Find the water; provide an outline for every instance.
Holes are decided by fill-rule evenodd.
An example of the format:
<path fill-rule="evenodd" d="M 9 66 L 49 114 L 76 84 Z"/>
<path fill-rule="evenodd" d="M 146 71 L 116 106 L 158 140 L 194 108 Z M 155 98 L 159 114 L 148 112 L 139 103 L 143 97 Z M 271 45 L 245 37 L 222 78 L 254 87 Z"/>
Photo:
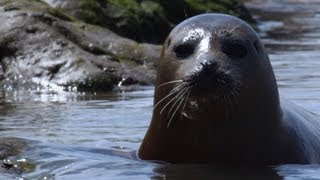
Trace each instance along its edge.
<path fill-rule="evenodd" d="M 24 138 L 31 140 L 36 140 L 36 142 L 31 142 L 30 149 L 25 152 L 20 158 L 24 158 L 38 165 L 36 171 L 22 176 L 31 177 L 41 177 L 70 178 L 101 177 L 103 179 L 112 179 L 132 176 L 137 179 L 139 176 L 148 177 L 145 169 L 151 169 L 152 164 L 143 163 L 135 160 L 112 155 L 111 149 L 120 149 L 123 151 L 128 151 L 137 150 L 148 125 L 152 110 L 153 88 L 149 87 L 143 90 L 131 92 L 115 92 L 90 94 L 67 92 L 59 92 L 55 93 L 49 92 L 4 92 L 0 93 L 1 100 L 0 105 L 0 111 L 1 115 L 0 119 L 1 137 L 10 136 Z"/>
<path fill-rule="evenodd" d="M 140 90 L 128 92 L 83 93 L 75 92 L 65 92 L 61 90 L 51 89 L 44 91 L 11 89 L 6 87 L 0 90 L 0 137 L 16 137 L 25 139 L 27 146 L 20 155 L 16 155 L 8 158 L 12 161 L 25 161 L 31 165 L 31 171 L 24 167 L 24 173 L 0 171 L 0 179 L 14 179 L 23 177 L 27 179 L 215 179 L 320 179 L 320 165 L 286 165 L 262 168 L 250 167 L 235 168 L 229 167 L 220 167 L 209 165 L 188 165 L 160 164 L 148 162 L 142 162 L 129 157 L 137 150 L 147 129 L 151 117 L 153 96 L 153 87 L 146 87 Z M 320 114 L 320 10 L 320 4 L 316 1 L 287 0 L 287 1 L 274 0 L 272 1 L 264 1 L 266 9 L 261 8 L 253 9 L 257 6 L 251 5 L 254 14 L 262 22 L 258 25 L 264 30 L 260 33 L 267 48 L 278 82 L 281 97 L 289 100 L 313 112 Z M 129 153 L 118 154 L 119 150 Z"/>

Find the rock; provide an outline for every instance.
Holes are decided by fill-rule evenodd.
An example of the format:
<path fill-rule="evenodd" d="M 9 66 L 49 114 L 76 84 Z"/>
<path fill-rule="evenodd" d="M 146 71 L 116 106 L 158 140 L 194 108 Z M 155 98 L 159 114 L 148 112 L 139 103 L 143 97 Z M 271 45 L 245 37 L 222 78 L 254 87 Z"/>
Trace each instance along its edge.
<path fill-rule="evenodd" d="M 19 86 L 29 84 L 25 82 L 49 82 L 64 86 L 74 86 L 81 90 L 109 90 L 114 88 L 120 82 L 126 82 L 129 84 L 138 84 L 149 85 L 153 83 L 155 78 L 155 64 L 160 53 L 160 46 L 145 44 L 139 44 L 136 42 L 119 36 L 107 29 L 84 23 L 51 7 L 42 1 L 28 0 L 9 0 L 0 2 L 0 65 L 0 79 L 5 83 L 10 83 L 15 86 Z"/>
<path fill-rule="evenodd" d="M 169 22 L 161 5 L 157 2 L 148 0 L 139 2 L 135 0 L 107 0 L 103 1 L 97 0 L 82 0 L 78 1 L 74 0 L 70 0 L 66 2 L 61 0 L 46 0 L 51 6 L 58 8 L 69 14 L 78 18 L 88 23 L 99 25 L 107 28 L 121 35 L 139 41 L 137 42 L 161 43 L 170 31 L 173 25 Z"/>
<path fill-rule="evenodd" d="M 25 159 L 19 159 L 19 156 L 24 153 L 27 149 L 29 150 L 31 149 L 31 145 L 36 143 L 33 141 L 19 138 L 11 137 L 1 137 L 0 140 L 0 173 L 12 174 L 16 174 L 16 175 L 24 173 L 32 172 L 35 170 L 36 166 L 35 164 L 29 162 Z"/>
<path fill-rule="evenodd" d="M 161 46 L 137 42 L 120 36 L 105 28 L 110 28 L 116 32 L 140 41 L 155 42 L 162 42 L 169 32 L 171 27 L 186 17 L 184 13 L 175 11 L 174 5 L 183 4 L 186 9 L 187 16 L 191 16 L 198 13 L 225 10 L 229 10 L 240 16 L 243 9 L 237 14 L 233 7 L 243 7 L 236 0 L 220 0 L 216 2 L 206 2 L 200 6 L 195 0 L 173 0 L 171 5 L 162 0 L 146 0 L 142 1 L 132 0 L 67 0 L 48 0 L 44 1 L 38 0 L 6 0 L 0 2 L 0 81 L 6 87 L 24 87 L 28 89 L 37 88 L 51 83 L 64 86 L 69 89 L 88 90 L 96 91 L 101 90 L 110 90 L 121 85 L 150 85 L 154 83 L 156 63 L 160 54 Z M 80 20 L 102 25 L 103 27 L 87 24 Z M 220 9 L 214 9 L 216 4 L 222 5 Z"/>

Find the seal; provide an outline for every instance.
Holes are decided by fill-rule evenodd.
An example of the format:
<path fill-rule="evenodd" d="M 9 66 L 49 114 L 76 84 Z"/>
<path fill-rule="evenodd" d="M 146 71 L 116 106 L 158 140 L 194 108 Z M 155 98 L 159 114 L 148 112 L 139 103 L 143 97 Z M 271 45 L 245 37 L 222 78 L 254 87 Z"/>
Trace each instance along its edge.
<path fill-rule="evenodd" d="M 139 158 L 143 160 L 157 160 L 175 163 L 202 163 L 251 164 L 272 165 L 288 163 L 320 163 L 320 121 L 317 116 L 289 102 L 280 100 L 276 80 L 267 53 L 257 33 L 243 21 L 233 16 L 221 14 L 204 14 L 187 19 L 175 27 L 165 41 L 160 59 L 155 89 L 153 113 L 151 123 L 140 147 L 138 153 Z"/>

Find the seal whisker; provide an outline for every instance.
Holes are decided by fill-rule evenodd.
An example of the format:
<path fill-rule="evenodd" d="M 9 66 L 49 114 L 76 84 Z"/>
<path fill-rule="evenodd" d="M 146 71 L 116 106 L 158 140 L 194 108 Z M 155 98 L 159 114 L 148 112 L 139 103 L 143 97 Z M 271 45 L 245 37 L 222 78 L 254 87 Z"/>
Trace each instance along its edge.
<path fill-rule="evenodd" d="M 179 92 L 180 88 L 179 90 L 180 87 L 185 85 L 185 83 L 182 83 L 178 85 L 171 90 L 168 95 L 167 95 L 155 104 L 153 108 L 154 109 L 162 102 L 166 99 L 178 92 Z"/>
<path fill-rule="evenodd" d="M 174 81 L 170 81 L 165 83 L 160 84 L 157 88 L 157 89 L 161 87 L 169 84 L 176 83 L 183 82 L 183 80 L 172 80 Z"/>
<path fill-rule="evenodd" d="M 236 29 L 240 26 L 240 24 L 235 26 L 227 33 L 230 34 Z"/>
<path fill-rule="evenodd" d="M 179 108 L 183 102 L 183 100 L 180 101 L 180 102 L 173 113 L 169 121 L 168 122 L 167 127 L 168 129 L 170 125 L 172 120 Z M 182 96 L 185 95 L 186 91 L 187 93 L 190 88 L 186 88 L 186 89 L 183 94 Z M 175 101 L 177 102 L 180 100 Z"/>
<path fill-rule="evenodd" d="M 186 86 L 185 88 L 180 91 L 183 91 L 181 94 L 176 96 L 175 98 L 176 100 L 172 105 L 167 115 L 168 115 L 168 118 L 170 114 L 175 105 L 178 103 L 185 94 L 185 92 L 186 92 L 188 88 Z"/>
<path fill-rule="evenodd" d="M 236 99 L 236 97 L 233 93 L 233 92 L 232 88 L 227 88 L 225 92 L 223 93 L 225 97 L 226 102 L 227 100 L 228 109 L 232 111 L 234 110 L 234 102 Z"/>
<path fill-rule="evenodd" d="M 186 106 L 188 98 L 189 98 L 191 91 L 193 86 L 192 86 L 188 89 L 188 93 L 187 96 L 183 99 L 185 99 L 185 102 L 181 111 L 180 118 L 181 120 L 182 118 L 183 112 Z"/>
<path fill-rule="evenodd" d="M 170 92 L 170 93 L 174 91 L 175 92 L 177 92 L 181 90 L 181 89 L 187 85 L 187 83 L 183 82 L 179 84 L 174 87 Z"/>
<path fill-rule="evenodd" d="M 159 104 L 169 97 L 176 93 L 177 92 L 179 91 L 174 91 L 172 92 L 171 92 L 159 101 L 154 105 L 153 109 L 157 108 Z"/>
<path fill-rule="evenodd" d="M 184 93 L 184 90 L 182 90 L 174 97 L 161 109 L 160 114 L 162 114 L 164 110 L 168 107 L 169 104 L 179 97 L 180 97 L 181 94 Z"/>
<path fill-rule="evenodd" d="M 239 98 L 238 100 L 239 93 L 240 95 L 239 89 L 234 89 L 233 93 L 234 95 L 235 104 L 238 104 L 239 102 Z"/>
<path fill-rule="evenodd" d="M 231 102 L 231 104 L 238 104 L 238 98 L 237 98 L 239 94 L 239 90 L 234 88 L 228 88 L 228 94 L 231 96 L 229 98 Z"/>

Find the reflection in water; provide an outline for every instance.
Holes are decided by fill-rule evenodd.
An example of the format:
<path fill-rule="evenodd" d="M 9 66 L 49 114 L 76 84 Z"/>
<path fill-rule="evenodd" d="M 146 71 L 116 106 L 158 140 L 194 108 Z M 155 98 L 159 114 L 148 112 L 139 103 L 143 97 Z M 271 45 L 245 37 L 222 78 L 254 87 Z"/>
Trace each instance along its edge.
<path fill-rule="evenodd" d="M 137 150 L 146 131 L 151 117 L 153 96 L 153 88 L 149 88 L 128 92 L 90 93 L 70 92 L 49 89 L 45 91 L 29 90 L 17 90 L 9 88 L 0 89 L 0 137 L 18 137 L 37 142 L 24 141 L 30 146 L 19 154 L 9 158 L 24 159 L 29 163 L 37 166 L 34 172 L 20 174 L 9 173 L 0 168 L 0 179 L 13 179 L 17 177 L 26 177 L 30 179 L 48 178 L 65 179 L 242 179 L 278 179 L 285 178 L 292 179 L 296 178 L 315 179 L 319 178 L 320 165 L 285 165 L 273 168 L 258 168 L 254 167 L 226 168 L 208 165 L 172 165 L 138 161 L 124 156 L 114 156 L 115 151 L 131 152 Z M 254 10 L 255 15 L 262 21 L 261 27 L 266 29 L 260 33 L 266 43 L 278 82 L 280 93 L 283 98 L 288 99 L 307 109 L 320 115 L 320 55 L 319 51 L 320 45 L 320 29 L 319 14 L 320 4 L 315 1 L 311 4 L 305 3 L 288 3 L 289 1 L 272 0 L 268 5 L 273 6 L 271 14 L 266 10 Z M 277 12 L 285 10 L 286 14 Z"/>
<path fill-rule="evenodd" d="M 276 169 L 278 172 L 278 174 L 289 179 L 320 179 L 320 166 L 318 165 L 284 165 L 276 168 Z"/>
<path fill-rule="evenodd" d="M 138 164 L 134 173 L 130 176 L 137 176 L 141 172 L 145 178 L 145 173 L 139 169 L 148 168 L 150 173 L 150 166 L 131 158 L 130 161 L 123 151 L 130 151 L 138 149 L 139 144 L 147 127 L 151 114 L 153 92 L 153 88 L 149 88 L 138 91 L 130 92 L 115 92 L 88 94 L 71 92 L 57 92 L 53 93 L 41 92 L 23 92 L 3 91 L 1 98 L 0 111 L 0 126 L 2 130 L 0 133 L 1 137 L 11 137 L 11 136 L 34 140 L 40 143 L 31 144 L 33 148 L 22 152 L 23 153 L 14 158 L 19 159 L 25 158 L 27 162 L 37 165 L 36 171 L 22 175 L 29 178 L 50 177 L 63 177 L 70 178 L 103 176 L 101 177 L 113 179 L 120 174 L 126 172 L 125 167 L 130 172 L 133 165 Z M 7 178 L 7 174 L 2 175 L 0 172 L 0 179 Z M 114 152 L 121 152 L 121 155 L 114 156 Z M 74 147 L 75 144 L 81 144 L 83 147 Z M 126 179 L 126 175 L 120 175 Z M 23 139 L 18 142 L 24 142 Z M 118 170 L 120 166 L 122 171 Z M 117 148 L 116 151 L 112 147 Z"/>

